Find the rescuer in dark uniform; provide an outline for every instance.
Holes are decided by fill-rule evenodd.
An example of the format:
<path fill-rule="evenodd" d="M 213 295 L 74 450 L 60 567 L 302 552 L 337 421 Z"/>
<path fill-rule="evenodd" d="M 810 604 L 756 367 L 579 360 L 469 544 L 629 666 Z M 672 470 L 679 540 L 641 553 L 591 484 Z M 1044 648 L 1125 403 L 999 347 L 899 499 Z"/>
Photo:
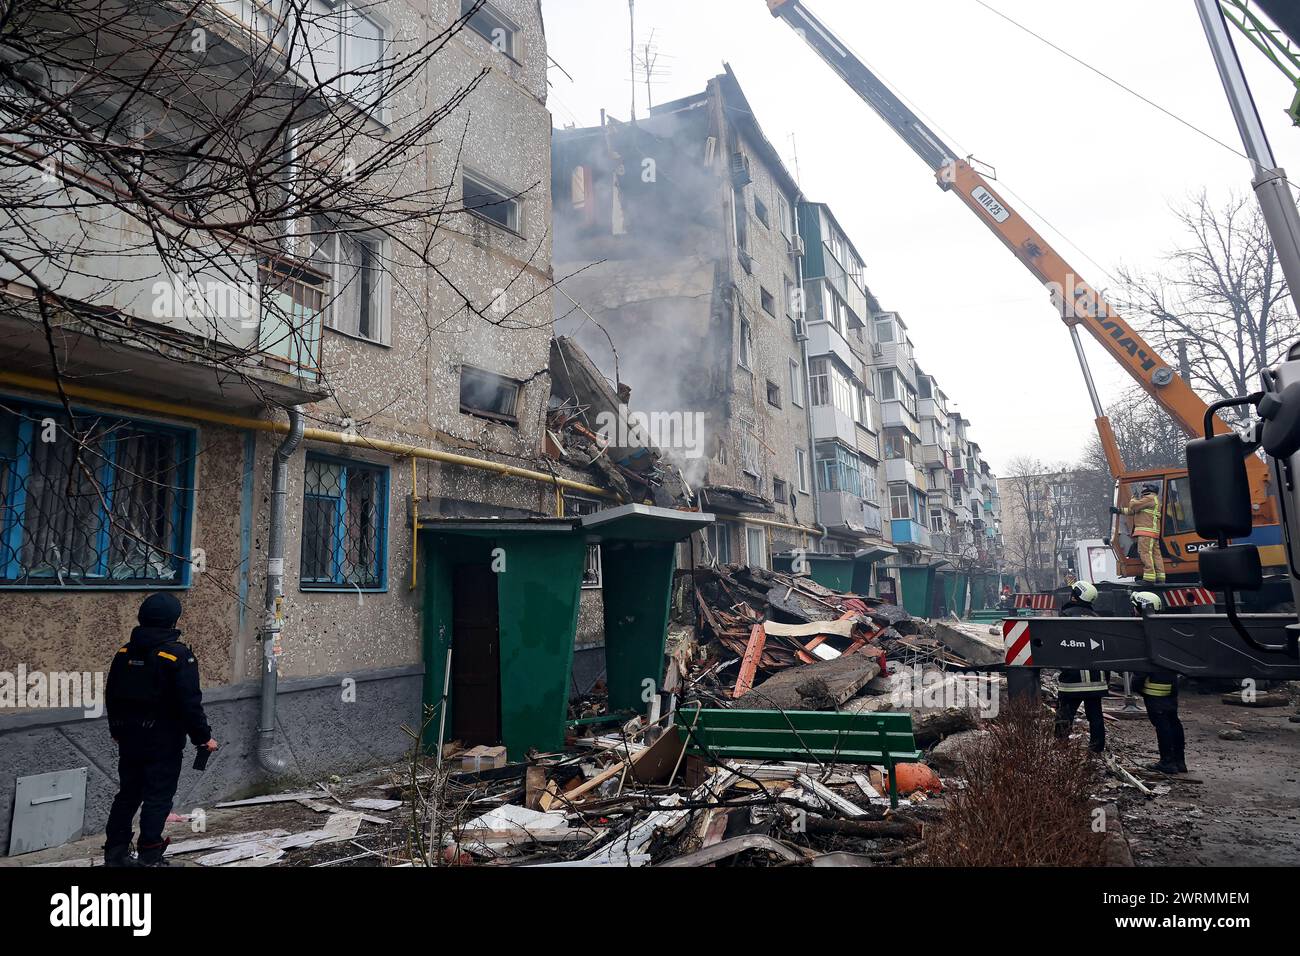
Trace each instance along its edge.
<path fill-rule="evenodd" d="M 179 780 L 186 736 L 196 745 L 214 752 L 218 746 L 204 714 L 197 661 L 189 647 L 179 641 L 180 631 L 174 627 L 183 609 L 173 594 L 161 591 L 146 598 L 138 613 L 139 625 L 114 657 L 107 680 L 105 702 L 110 731 L 119 749 L 119 790 L 112 805 L 106 830 L 105 866 L 166 866 L 163 857 L 168 841 L 161 836 Z M 138 858 L 131 857 L 132 822 L 137 809 L 141 810 Z"/>
<path fill-rule="evenodd" d="M 1089 727 L 1089 750 L 1101 754 L 1105 744 L 1105 728 L 1101 702 L 1109 690 L 1105 671 L 1061 670 L 1055 726 L 1055 734 L 1058 739 L 1067 739 L 1079 707 L 1083 706 Z M 1060 613 L 1061 617 L 1098 616 L 1093 606 L 1098 594 L 1096 587 L 1085 581 L 1074 582 L 1071 588 L 1071 599 L 1062 606 Z"/>
<path fill-rule="evenodd" d="M 1160 759 L 1146 768 L 1166 774 L 1187 773 L 1188 769 L 1185 760 L 1185 733 L 1179 717 L 1177 675 L 1169 671 L 1154 671 L 1146 675 L 1141 691 L 1149 719 L 1155 729 Z M 1137 592 L 1132 595 L 1132 602 L 1137 613 L 1142 616 L 1161 611 L 1162 605 L 1159 597 L 1151 592 Z"/>

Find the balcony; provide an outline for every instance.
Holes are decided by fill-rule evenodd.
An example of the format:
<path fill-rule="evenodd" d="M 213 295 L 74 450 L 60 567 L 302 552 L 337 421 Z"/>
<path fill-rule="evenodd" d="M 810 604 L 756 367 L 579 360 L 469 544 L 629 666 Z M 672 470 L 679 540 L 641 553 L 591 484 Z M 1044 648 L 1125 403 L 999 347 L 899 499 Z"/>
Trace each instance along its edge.
<path fill-rule="evenodd" d="M 924 548 L 931 547 L 932 536 L 929 530 L 917 522 L 907 519 L 892 519 L 891 524 L 892 541 L 896 544 L 914 544 Z"/>
<path fill-rule="evenodd" d="M 918 414 L 921 419 L 932 419 L 942 423 L 947 421 L 947 412 L 937 400 L 932 398 L 920 398 L 918 405 Z"/>
<path fill-rule="evenodd" d="M 850 448 L 857 447 L 858 437 L 857 427 L 851 416 L 832 405 L 822 405 L 812 407 L 812 422 L 814 437 L 818 440 L 838 439 Z"/>
<path fill-rule="evenodd" d="M 851 278 L 833 254 L 829 243 L 823 241 L 822 248 L 826 275 L 821 279 L 833 288 L 845 302 L 859 324 L 865 324 L 869 316 L 865 294 L 853 278 Z"/>
<path fill-rule="evenodd" d="M 924 472 L 919 469 L 907 459 L 890 459 L 885 461 L 885 472 L 886 480 L 891 483 L 906 483 L 920 490 L 927 490 L 928 482 Z"/>
<path fill-rule="evenodd" d="M 952 488 L 952 478 L 951 474 L 948 470 L 941 468 L 933 468 L 929 471 L 928 480 L 928 489 L 932 492 L 941 492 L 948 496 L 950 495 Z"/>
<path fill-rule="evenodd" d="M 865 522 L 863 500 L 858 496 L 850 492 L 840 491 L 818 491 L 818 503 L 820 510 L 822 524 L 829 528 L 847 529 L 857 533 L 865 533 L 868 529 Z M 877 532 L 879 529 L 879 522 L 877 518 Z"/>
<path fill-rule="evenodd" d="M 811 358 L 826 355 L 835 355 L 848 369 L 857 369 L 860 365 L 845 337 L 828 321 L 808 323 L 808 350 Z"/>
<path fill-rule="evenodd" d="M 882 400 L 881 405 L 882 425 L 887 426 L 905 427 L 913 436 L 919 435 L 919 422 L 913 413 L 909 410 L 901 400 Z"/>
<path fill-rule="evenodd" d="M 926 444 L 922 446 L 922 455 L 921 460 L 923 465 L 927 467 L 940 467 L 946 469 L 948 465 L 948 459 L 946 451 L 941 445 L 935 444 Z"/>
<path fill-rule="evenodd" d="M 154 235 L 135 215 L 102 197 L 109 184 L 84 178 L 54 194 L 40 221 L 43 248 L 66 251 L 26 262 L 35 278 L 74 306 L 52 309 L 51 320 L 62 342 L 77 341 L 60 356 L 59 373 L 93 380 L 97 386 L 236 407 L 258 407 L 268 401 L 299 405 L 325 397 L 320 371 L 322 305 L 329 299 L 328 277 L 307 268 L 273 266 L 250 249 L 189 244 L 165 259 L 156 251 Z M 0 283 L 9 283 L 0 318 L 10 368 L 44 376 L 52 374 L 42 321 L 30 292 L 32 280 L 14 265 L 0 265 Z M 30 167 L 10 164 L 0 175 L 0 189 L 23 191 L 38 173 Z M 21 222 L 0 233 L 0 244 L 11 249 L 32 249 Z M 173 271 L 183 262 L 193 266 L 184 276 Z"/>

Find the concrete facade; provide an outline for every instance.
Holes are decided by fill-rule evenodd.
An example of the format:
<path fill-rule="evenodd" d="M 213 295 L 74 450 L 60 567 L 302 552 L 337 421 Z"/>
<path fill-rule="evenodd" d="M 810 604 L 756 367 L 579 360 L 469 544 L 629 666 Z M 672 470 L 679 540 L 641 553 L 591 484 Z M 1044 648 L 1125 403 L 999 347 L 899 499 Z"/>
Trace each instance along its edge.
<path fill-rule="evenodd" d="M 717 530 L 694 541 L 695 561 L 724 560 L 769 565 L 771 554 L 815 541 L 812 460 L 803 381 L 804 359 L 794 315 L 798 272 L 792 241 L 799 190 L 760 129 L 730 70 L 710 80 L 701 94 L 654 107 L 649 117 L 629 125 L 610 119 L 602 127 L 556 131 L 554 149 L 555 269 L 562 293 L 556 296 L 557 333 L 573 335 L 611 381 L 630 387 L 631 411 L 689 416 L 704 423 L 695 443 L 657 436 L 657 445 L 718 517 Z M 688 564 L 691 549 L 683 547 L 681 561 Z"/>
<path fill-rule="evenodd" d="M 392 759 L 410 745 L 401 728 L 420 719 L 422 588 L 413 586 L 412 492 L 424 512 L 486 516 L 501 513 L 555 514 L 557 497 L 551 485 L 474 468 L 410 458 L 366 446 L 372 441 L 395 442 L 528 468 L 539 456 L 549 392 L 548 357 L 554 310 L 551 301 L 550 115 L 546 105 L 546 43 L 537 0 L 493 0 L 491 7 L 515 26 L 509 56 L 469 27 L 450 37 L 417 82 L 403 86 L 388 105 L 386 137 L 400 137 L 405 119 L 468 88 L 446 120 L 444 142 L 419 145 L 393 185 L 405 196 L 447 189 L 458 197 L 466 170 L 491 181 L 519 204 L 510 229 L 469 211 L 452 211 L 431 232 L 422 224 L 382 237 L 377 321 L 367 335 L 345 330 L 341 315 L 326 313 L 318 354 L 319 380 L 288 381 L 284 393 L 303 405 L 309 426 L 342 438 L 305 441 L 289 461 L 278 751 L 296 777 L 333 767 Z M 206 777 L 182 785 L 183 800 L 213 800 L 268 783 L 252 761 L 257 709 L 253 698 L 261 667 L 271 462 L 282 435 L 205 420 L 215 414 L 257 419 L 278 414 L 242 394 L 207 394 L 211 371 L 173 362 L 146 383 L 135 371 L 139 356 L 120 352 L 96 355 L 96 385 L 112 397 L 72 398 L 80 413 L 172 425 L 193 437 L 192 484 L 180 506 L 187 516 L 181 630 L 199 658 L 214 734 L 224 745 Z M 56 584 L 0 588 L 0 670 L 104 671 L 117 646 L 127 639 L 147 587 Z M 380 509 L 382 580 L 366 586 L 311 587 L 302 579 L 308 455 L 324 455 L 341 468 L 374 465 L 384 484 L 366 507 Z M 96 828 L 116 785 L 105 721 L 30 710 L 0 714 L 0 845 L 7 839 L 14 777 L 89 762 L 92 767 L 86 826 Z M 460 0 L 369 4 L 399 55 L 429 43 L 461 16 Z M 462 367 L 482 370 L 518 384 L 513 421 L 462 411 Z M 48 390 L 0 383 L 5 402 L 51 402 Z M 53 376 L 39 360 L 17 366 L 35 379 Z M 342 703 L 340 688 L 355 680 L 355 703 Z M 437 272 L 416 252 L 433 247 Z M 588 480 L 563 466 L 550 466 L 554 474 Z M 594 598 L 585 625 L 601 618 Z M 347 308 L 339 295 L 326 308 Z"/>

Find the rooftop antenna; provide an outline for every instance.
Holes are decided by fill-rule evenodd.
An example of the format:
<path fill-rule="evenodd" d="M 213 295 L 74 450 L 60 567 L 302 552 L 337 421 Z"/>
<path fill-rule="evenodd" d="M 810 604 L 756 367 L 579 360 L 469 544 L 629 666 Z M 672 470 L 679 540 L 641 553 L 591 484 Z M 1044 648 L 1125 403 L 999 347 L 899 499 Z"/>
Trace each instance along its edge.
<path fill-rule="evenodd" d="M 795 173 L 796 184 L 801 186 L 801 181 L 800 177 L 797 150 L 797 142 L 795 133 L 791 133 L 790 138 L 792 145 L 792 157 Z"/>
<path fill-rule="evenodd" d="M 641 50 L 637 58 L 637 64 L 642 74 L 646 92 L 648 112 L 653 106 L 651 85 L 660 81 L 668 75 L 668 70 L 658 65 L 662 55 L 653 42 L 656 30 L 652 29 L 649 40 L 642 45 Z M 673 59 L 670 55 L 666 59 Z"/>

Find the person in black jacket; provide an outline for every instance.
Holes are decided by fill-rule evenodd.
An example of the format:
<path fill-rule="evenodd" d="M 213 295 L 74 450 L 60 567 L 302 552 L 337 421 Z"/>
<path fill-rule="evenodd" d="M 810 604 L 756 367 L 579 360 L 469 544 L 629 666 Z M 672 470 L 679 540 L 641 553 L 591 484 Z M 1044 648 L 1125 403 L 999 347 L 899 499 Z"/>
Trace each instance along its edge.
<path fill-rule="evenodd" d="M 1177 675 L 1171 671 L 1157 670 L 1146 674 L 1141 691 L 1148 717 L 1156 733 L 1160 761 L 1147 765 L 1145 769 L 1171 775 L 1188 772 L 1185 756 L 1185 734 L 1179 716 Z M 1137 592 L 1130 596 L 1135 610 L 1139 616 L 1158 613 L 1163 609 L 1160 597 L 1152 592 Z"/>
<path fill-rule="evenodd" d="M 1055 728 L 1057 739 L 1067 739 L 1080 705 L 1084 708 L 1089 727 L 1089 749 L 1100 754 L 1105 747 L 1105 727 L 1101 701 L 1108 693 L 1107 676 L 1104 671 L 1078 670 L 1061 670 Z M 1098 594 L 1096 587 L 1087 581 L 1078 581 L 1071 586 L 1071 599 L 1063 605 L 1059 613 L 1063 617 L 1098 616 L 1093 606 Z"/>
<path fill-rule="evenodd" d="M 186 736 L 197 746 L 214 752 L 218 746 L 204 713 L 197 661 L 189 647 L 179 641 L 181 632 L 174 627 L 183 609 L 173 594 L 161 591 L 145 599 L 138 613 L 139 626 L 133 629 L 129 642 L 116 651 L 105 689 L 105 703 L 111 736 L 119 749 L 119 791 L 113 801 L 106 830 L 105 866 L 165 866 L 163 856 L 168 842 L 161 837 L 179 780 Z M 131 858 L 132 820 L 140 809 L 140 836 L 137 859 Z"/>

